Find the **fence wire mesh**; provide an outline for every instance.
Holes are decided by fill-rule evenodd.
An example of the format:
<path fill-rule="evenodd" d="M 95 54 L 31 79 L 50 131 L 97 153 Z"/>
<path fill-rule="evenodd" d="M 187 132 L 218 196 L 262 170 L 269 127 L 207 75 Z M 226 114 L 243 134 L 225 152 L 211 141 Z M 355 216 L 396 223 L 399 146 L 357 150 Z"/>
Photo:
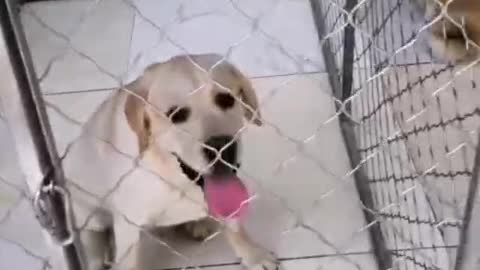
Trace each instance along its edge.
<path fill-rule="evenodd" d="M 476 85 L 476 57 L 466 64 L 442 64 L 428 46 L 429 35 L 438 25 L 435 21 L 463 26 L 465 20 L 459 21 L 442 8 L 445 1 L 425 0 L 332 0 L 306 1 L 274 0 L 253 4 L 248 1 L 213 1 L 194 12 L 188 9 L 189 1 L 159 3 L 154 1 L 98 0 L 94 1 L 48 1 L 21 6 L 19 12 L 64 169 L 72 203 L 76 231 L 82 236 L 84 256 L 90 270 L 111 267 L 122 269 L 142 240 L 179 261 L 174 263 L 159 258 L 157 251 L 153 252 L 156 262 L 147 269 L 229 269 L 239 264 L 231 255 L 210 245 L 229 230 L 229 225 L 209 214 L 197 214 L 208 211 L 195 183 L 205 184 L 201 174 L 220 162 L 248 179 L 255 192 L 246 202 L 269 204 L 260 216 L 254 214 L 249 218 L 263 220 L 257 231 L 277 240 L 266 240 L 252 232 L 251 236 L 277 253 L 282 269 L 454 269 L 458 255 L 467 201 L 475 199 L 475 193 L 469 195 L 474 170 L 480 112 L 480 95 Z M 218 52 L 220 57 L 207 65 L 194 56 L 183 58 L 185 69 L 206 81 L 191 86 L 175 85 L 184 96 L 174 98 L 180 104 L 196 104 L 199 96 L 212 89 L 229 94 L 230 100 L 252 116 L 232 133 L 232 138 L 247 137 L 246 155 L 255 161 L 230 162 L 226 154 L 235 140 L 218 147 L 208 143 L 188 125 L 173 125 L 195 112 L 153 101 L 132 88 L 131 81 L 141 75 L 146 64 L 163 61 L 175 55 L 194 55 L 200 52 Z M 135 98 L 169 128 L 161 131 L 177 135 L 173 140 L 188 140 L 191 148 L 214 156 L 203 166 L 194 165 L 192 180 L 185 183 L 150 165 L 152 152 L 139 154 L 116 135 L 100 131 L 103 124 L 118 121 L 124 114 L 114 105 L 115 99 Z M 23 251 L 29 258 L 2 258 L 6 266 L 21 265 L 23 269 L 50 269 L 58 255 L 46 251 L 31 206 L 33 199 L 22 178 L 8 179 L 15 162 L 2 163 L 0 174 L 1 207 L 0 218 L 0 241 Z M 148 26 L 147 35 L 155 36 L 155 42 L 132 57 L 127 71 L 105 63 L 123 55 L 112 55 L 113 48 L 100 49 L 102 36 L 111 31 L 106 14 L 122 5 L 121 17 L 133 17 L 131 24 Z M 263 60 L 259 54 L 271 51 L 289 67 L 274 67 L 284 72 L 281 76 L 261 73 L 251 79 L 255 86 L 267 85 L 264 93 L 259 93 L 259 105 L 237 95 L 236 90 L 217 73 L 227 62 L 251 64 L 240 51 Z M 313 16 L 311 29 L 318 29 L 316 52 L 322 51 L 324 58 L 293 49 L 268 23 L 274 12 L 286 4 L 307 7 Z M 209 38 L 190 32 L 175 35 L 185 24 L 198 22 L 216 13 L 235 18 L 241 22 L 240 34 L 230 37 L 228 31 L 214 34 L 227 36 L 228 46 L 193 49 L 193 44 Z M 173 239 L 170 225 L 191 220 L 187 209 L 196 209 L 193 220 L 204 216 L 220 224 L 203 240 L 186 248 Z M 341 160 L 328 160 L 320 148 L 328 146 L 328 136 L 339 138 L 353 130 L 353 137 L 345 136 L 346 142 L 336 149 Z M 77 112 L 71 108 L 80 94 L 92 95 L 96 99 Z M 8 129 L 20 128 L 4 116 L 6 123 L 2 143 L 9 144 Z M 252 130 L 254 119 L 262 113 L 264 134 Z M 294 119 L 299 128 L 289 122 L 299 107 L 308 107 L 302 119 Z M 155 221 L 142 210 L 156 201 Z M 91 258 L 102 244 L 105 248 L 100 261 Z M 300 170 L 305 170 L 315 182 L 302 182 Z M 207 253 L 218 253 L 228 259 L 203 259 Z M 155 188 L 169 199 L 149 198 Z M 285 103 L 272 105 L 275 100 L 288 90 Z M 301 100 L 301 87 L 316 89 Z M 58 12 L 71 12 L 70 21 L 64 21 Z M 156 57 L 152 51 L 161 48 L 168 56 Z M 271 181 L 282 177 L 296 182 L 288 184 Z M 145 87 L 157 90 L 159 83 L 153 80 Z M 112 120 L 96 122 L 102 115 L 113 115 Z M 264 77 L 275 77 L 275 84 L 265 84 Z M 194 228 L 194 234 L 205 234 L 203 226 Z M 251 150 L 252 137 L 261 142 L 253 145 L 261 150 Z M 169 18 L 159 23 L 156 11 Z M 168 139 L 155 135 L 151 144 Z M 188 170 L 175 163 L 177 170 L 188 175 Z M 348 162 L 347 152 L 351 163 L 345 168 L 335 164 Z M 477 41 L 466 39 L 474 51 Z M 58 100 L 68 95 L 65 105 L 59 105 Z M 283 223 L 277 231 L 271 223 Z M 162 230 L 153 230 L 152 226 L 161 224 Z M 288 150 L 275 149 L 285 143 Z M 251 43 L 255 39 L 261 39 L 264 44 Z M 431 5 L 438 6 L 430 17 Z M 136 43 L 130 36 L 124 43 Z M 309 249 L 308 241 L 313 241 L 313 251 Z M 10 102 L 2 95 L 2 104 Z M 267 263 L 263 269 L 275 269 Z M 14 232 L 19 225 L 27 228 Z M 259 151 L 272 151 L 267 156 Z M 298 197 L 308 198 L 298 203 Z"/>
<path fill-rule="evenodd" d="M 474 158 L 477 142 L 479 107 L 475 74 L 479 71 L 473 67 L 479 59 L 474 56 L 461 64 L 445 64 L 447 55 L 435 55 L 432 37 L 441 22 L 445 35 L 444 40 L 451 38 L 452 33 L 449 24 L 463 22 L 458 29 L 467 28 L 466 9 L 462 15 L 449 13 L 442 9 L 445 3 L 474 9 L 476 3 L 467 1 L 360 1 L 351 13 L 355 32 L 355 49 L 353 59 L 352 95 L 347 97 L 351 105 L 358 145 L 373 196 L 376 214 L 381 220 L 382 232 L 395 260 L 402 259 L 403 269 L 437 269 L 446 264 L 450 270 L 454 268 L 459 237 L 462 227 L 468 190 L 474 166 Z M 474 34 L 470 32 L 462 45 L 466 51 L 470 45 L 476 50 L 476 41 L 469 40 Z M 432 5 L 439 11 L 430 18 L 427 14 Z M 404 249 L 423 249 L 423 251 L 394 251 Z M 446 263 L 447 256 L 450 262 Z"/>

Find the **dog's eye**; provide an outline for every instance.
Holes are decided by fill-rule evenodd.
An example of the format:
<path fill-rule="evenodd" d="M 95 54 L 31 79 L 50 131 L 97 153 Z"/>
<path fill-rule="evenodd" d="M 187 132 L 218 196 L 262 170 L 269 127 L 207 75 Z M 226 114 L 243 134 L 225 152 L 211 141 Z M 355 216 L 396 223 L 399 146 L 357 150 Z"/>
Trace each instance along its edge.
<path fill-rule="evenodd" d="M 172 106 L 166 113 L 167 117 L 168 117 L 171 119 L 172 123 L 177 124 L 185 122 L 187 120 L 191 113 L 190 109 L 187 107 L 182 107 L 180 108 L 176 106 Z"/>
<path fill-rule="evenodd" d="M 233 107 L 235 103 L 235 99 L 231 94 L 227 93 L 217 93 L 214 98 L 214 101 L 215 103 L 220 109 L 225 110 L 229 109 Z"/>

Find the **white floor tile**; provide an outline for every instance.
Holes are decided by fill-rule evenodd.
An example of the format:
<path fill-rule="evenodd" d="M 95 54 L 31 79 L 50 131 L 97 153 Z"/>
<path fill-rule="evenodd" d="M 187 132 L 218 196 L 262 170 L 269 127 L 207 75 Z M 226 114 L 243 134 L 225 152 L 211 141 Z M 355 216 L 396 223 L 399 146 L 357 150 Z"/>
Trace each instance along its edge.
<path fill-rule="evenodd" d="M 79 135 L 82 127 L 79 123 L 85 123 L 106 98 L 111 94 L 113 90 L 108 90 L 104 91 L 100 91 L 84 92 L 67 94 L 49 95 L 44 97 L 47 103 L 47 111 L 57 146 L 57 151 L 62 155 L 66 149 L 67 145 Z M 67 120 L 63 114 L 69 117 Z"/>
<path fill-rule="evenodd" d="M 259 194 L 272 201 L 270 192 L 276 193 L 287 201 L 290 207 L 300 215 L 304 222 L 319 232 L 338 247 L 342 246 L 348 250 L 363 251 L 368 250 L 368 242 L 365 233 L 357 234 L 353 233 L 365 225 L 358 203 L 358 199 L 351 178 L 343 178 L 350 168 L 336 120 L 325 124 L 324 122 L 335 115 L 334 103 L 328 97 L 327 76 L 315 74 L 288 78 L 258 79 L 254 81 L 254 86 L 259 81 L 263 81 L 263 87 L 259 91 L 262 96 L 285 79 L 294 79 L 287 86 L 280 88 L 276 96 L 262 107 L 265 119 L 273 122 L 284 133 L 301 140 L 305 140 L 315 134 L 315 137 L 304 144 L 304 154 L 295 149 L 291 143 L 280 143 L 276 140 L 285 140 L 283 135 L 277 135 L 266 128 L 252 130 L 246 137 L 245 170 L 257 176 L 265 190 Z M 278 237 L 280 234 L 271 237 L 277 241 L 278 252 L 284 256 L 298 256 L 318 252 L 315 254 L 331 253 L 332 249 L 317 240 L 308 245 L 308 239 L 315 239 L 315 234 L 299 228 Z M 283 209 L 273 216 L 279 217 L 283 216 L 285 224 L 283 230 L 294 224 L 293 218 Z M 264 215 L 258 214 L 252 221 L 263 215 L 267 221 L 272 212 L 267 208 Z M 277 149 L 282 149 L 285 154 L 279 154 Z M 297 152 L 295 160 L 290 158 Z M 352 238 L 359 240 L 352 243 Z M 279 202 L 275 202 L 277 208 Z M 278 166 L 282 162 L 283 166 Z"/>
<path fill-rule="evenodd" d="M 14 244 L 7 243 L 0 240 L 0 268 L 3 269 L 43 269 L 44 264 L 43 261 L 33 257 L 26 253 L 21 248 Z"/>
<path fill-rule="evenodd" d="M 20 248 L 21 247 L 37 256 L 46 258 L 48 256 L 48 252 L 46 248 L 45 240 L 42 235 L 41 228 L 36 219 L 31 206 L 31 201 L 24 199 L 17 205 L 13 205 L 12 213 L 0 227 L 0 247 L 9 242 L 3 242 L 3 238 L 16 242 Z M 1 192 L 1 194 L 6 190 L 2 188 Z"/>
<path fill-rule="evenodd" d="M 283 270 L 295 270 L 299 269 L 306 270 L 318 270 L 322 269 L 349 270 L 359 269 L 364 270 L 376 269 L 376 265 L 372 254 L 367 254 L 365 255 L 345 255 L 337 256 L 325 257 L 314 259 L 303 259 L 291 260 L 280 263 L 282 268 L 283 266 Z"/>
<path fill-rule="evenodd" d="M 46 250 L 40 228 L 31 208 L 31 201 L 20 194 L 22 190 L 28 194 L 24 180 L 18 161 L 12 138 L 4 121 L 0 119 L 0 141 L 2 152 L 0 155 L 0 269 L 41 269 L 41 261 L 37 258 L 33 257 L 26 252 L 42 257 L 46 255 Z"/>
<path fill-rule="evenodd" d="M 24 177 L 21 171 L 18 161 L 16 151 L 14 147 L 13 140 L 7 124 L 4 120 L 0 118 L 0 138 L 2 153 L 0 156 L 0 177 L 9 183 L 22 187 L 26 187 L 24 180 Z"/>
<path fill-rule="evenodd" d="M 58 92 L 105 88 L 112 88 L 120 84 L 116 80 L 99 69 L 97 65 L 115 77 L 122 78 L 127 69 L 128 57 L 133 19 L 134 15 L 132 10 L 121 1 L 113 0 L 99 1 L 98 5 L 94 6 L 94 1 L 45 2 L 39 2 L 24 6 L 22 10 L 22 20 L 37 75 L 41 77 L 48 67 L 51 60 L 58 57 L 47 76 L 41 83 L 42 89 L 46 92 Z M 94 60 L 93 62 L 75 52 L 71 49 L 64 49 L 69 47 L 66 41 L 43 26 L 42 22 L 49 26 L 62 35 L 70 36 L 72 47 Z"/>
<path fill-rule="evenodd" d="M 318 71 L 323 70 L 323 62 L 309 3 L 305 1 L 275 1 L 271 0 L 260 3 L 252 0 L 239 2 L 238 7 L 234 7 L 231 2 L 218 0 L 210 1 L 206 4 L 193 1 L 177 1 L 171 0 L 165 1 L 135 0 L 141 15 L 137 13 L 133 35 L 130 63 L 132 67 L 130 79 L 134 77 L 145 67 L 153 62 L 163 61 L 177 54 L 190 53 L 217 53 L 225 55 L 232 49 L 228 58 L 250 76 L 264 76 L 295 73 L 301 71 Z M 252 29 L 253 23 L 248 17 L 259 18 L 257 32 Z M 162 28 L 160 32 L 156 27 Z"/>

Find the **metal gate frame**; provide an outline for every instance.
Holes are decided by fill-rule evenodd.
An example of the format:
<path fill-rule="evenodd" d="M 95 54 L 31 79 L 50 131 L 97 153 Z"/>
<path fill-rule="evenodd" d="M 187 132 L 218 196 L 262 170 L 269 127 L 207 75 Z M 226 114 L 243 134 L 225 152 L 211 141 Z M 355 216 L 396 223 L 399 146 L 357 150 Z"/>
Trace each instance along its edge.
<path fill-rule="evenodd" d="M 343 31 L 343 62 L 341 72 L 334 58 L 334 54 L 328 40 L 324 42 L 322 49 L 333 95 L 343 103 L 350 97 L 353 87 L 353 62 L 355 43 L 355 28 L 349 24 Z M 369 234 L 373 249 L 377 266 L 379 270 L 392 269 L 392 257 L 389 250 L 387 250 L 386 243 L 382 234 L 378 220 L 371 211 L 363 209 L 366 222 L 369 226 Z M 357 145 L 351 119 L 347 116 L 351 111 L 350 104 L 345 104 L 345 107 L 337 103 L 336 110 L 347 110 L 341 112 L 339 118 L 340 128 L 349 158 L 351 168 L 355 168 L 360 163 L 361 158 L 357 149 Z M 353 175 L 356 188 L 360 199 L 366 208 L 370 209 L 374 209 L 372 194 L 367 183 L 368 179 L 362 168 L 358 168 Z M 328 34 L 323 16 L 324 12 L 320 0 L 310 0 L 311 5 L 316 28 L 319 40 L 324 40 L 326 35 Z M 349 12 L 358 4 L 358 0 L 347 0 L 344 7 L 345 11 Z"/>
<path fill-rule="evenodd" d="M 16 152 L 20 155 L 21 166 L 27 176 L 27 183 L 34 197 L 34 210 L 41 225 L 52 236 L 47 241 L 57 244 L 64 256 L 68 270 L 83 270 L 80 248 L 73 225 L 73 216 L 71 212 L 68 193 L 64 187 L 65 181 L 60 159 L 58 155 L 44 104 L 23 29 L 20 22 L 18 1 L 13 0 L 0 0 L 0 35 L 3 39 L 9 59 L 11 74 L 3 74 L 13 79 L 16 85 L 8 89 L 1 89 L 1 95 L 10 101 L 4 104 L 4 109 L 17 145 L 29 145 Z"/>

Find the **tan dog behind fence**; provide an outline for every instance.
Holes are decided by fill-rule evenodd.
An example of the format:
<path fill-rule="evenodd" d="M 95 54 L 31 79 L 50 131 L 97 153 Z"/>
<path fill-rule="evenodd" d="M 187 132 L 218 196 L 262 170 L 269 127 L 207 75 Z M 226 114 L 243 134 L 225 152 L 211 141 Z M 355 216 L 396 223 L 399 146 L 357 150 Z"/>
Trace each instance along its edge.
<path fill-rule="evenodd" d="M 85 126 L 83 135 L 72 147 L 63 164 L 72 196 L 75 218 L 79 228 L 88 270 L 104 269 L 106 256 L 109 251 L 109 232 L 113 233 L 114 269 L 124 270 L 138 269 L 137 254 L 139 239 L 139 229 L 147 232 L 156 228 L 182 225 L 191 236 L 197 239 L 204 238 L 217 229 L 217 224 L 208 220 L 203 191 L 204 178 L 208 174 L 235 174 L 240 158 L 240 134 L 246 121 L 261 125 L 257 97 L 249 81 L 240 71 L 217 55 L 187 55 L 175 57 L 163 63 L 155 64 L 147 68 L 142 76 L 106 100 Z M 239 221 L 225 223 L 225 233 L 234 251 L 248 269 L 277 270 L 277 262 L 272 254 L 251 241 Z M 221 160 L 214 160 L 208 153 L 210 146 L 220 151 Z M 64 269 L 60 254 L 56 254 L 56 269 Z M 61 252 L 53 246 L 53 252 Z"/>
<path fill-rule="evenodd" d="M 427 21 L 435 20 L 428 30 L 430 34 L 428 42 L 434 57 L 446 61 L 454 63 L 463 63 L 477 60 L 480 56 L 480 1 L 476 0 L 414 0 L 425 12 L 425 17 Z"/>

